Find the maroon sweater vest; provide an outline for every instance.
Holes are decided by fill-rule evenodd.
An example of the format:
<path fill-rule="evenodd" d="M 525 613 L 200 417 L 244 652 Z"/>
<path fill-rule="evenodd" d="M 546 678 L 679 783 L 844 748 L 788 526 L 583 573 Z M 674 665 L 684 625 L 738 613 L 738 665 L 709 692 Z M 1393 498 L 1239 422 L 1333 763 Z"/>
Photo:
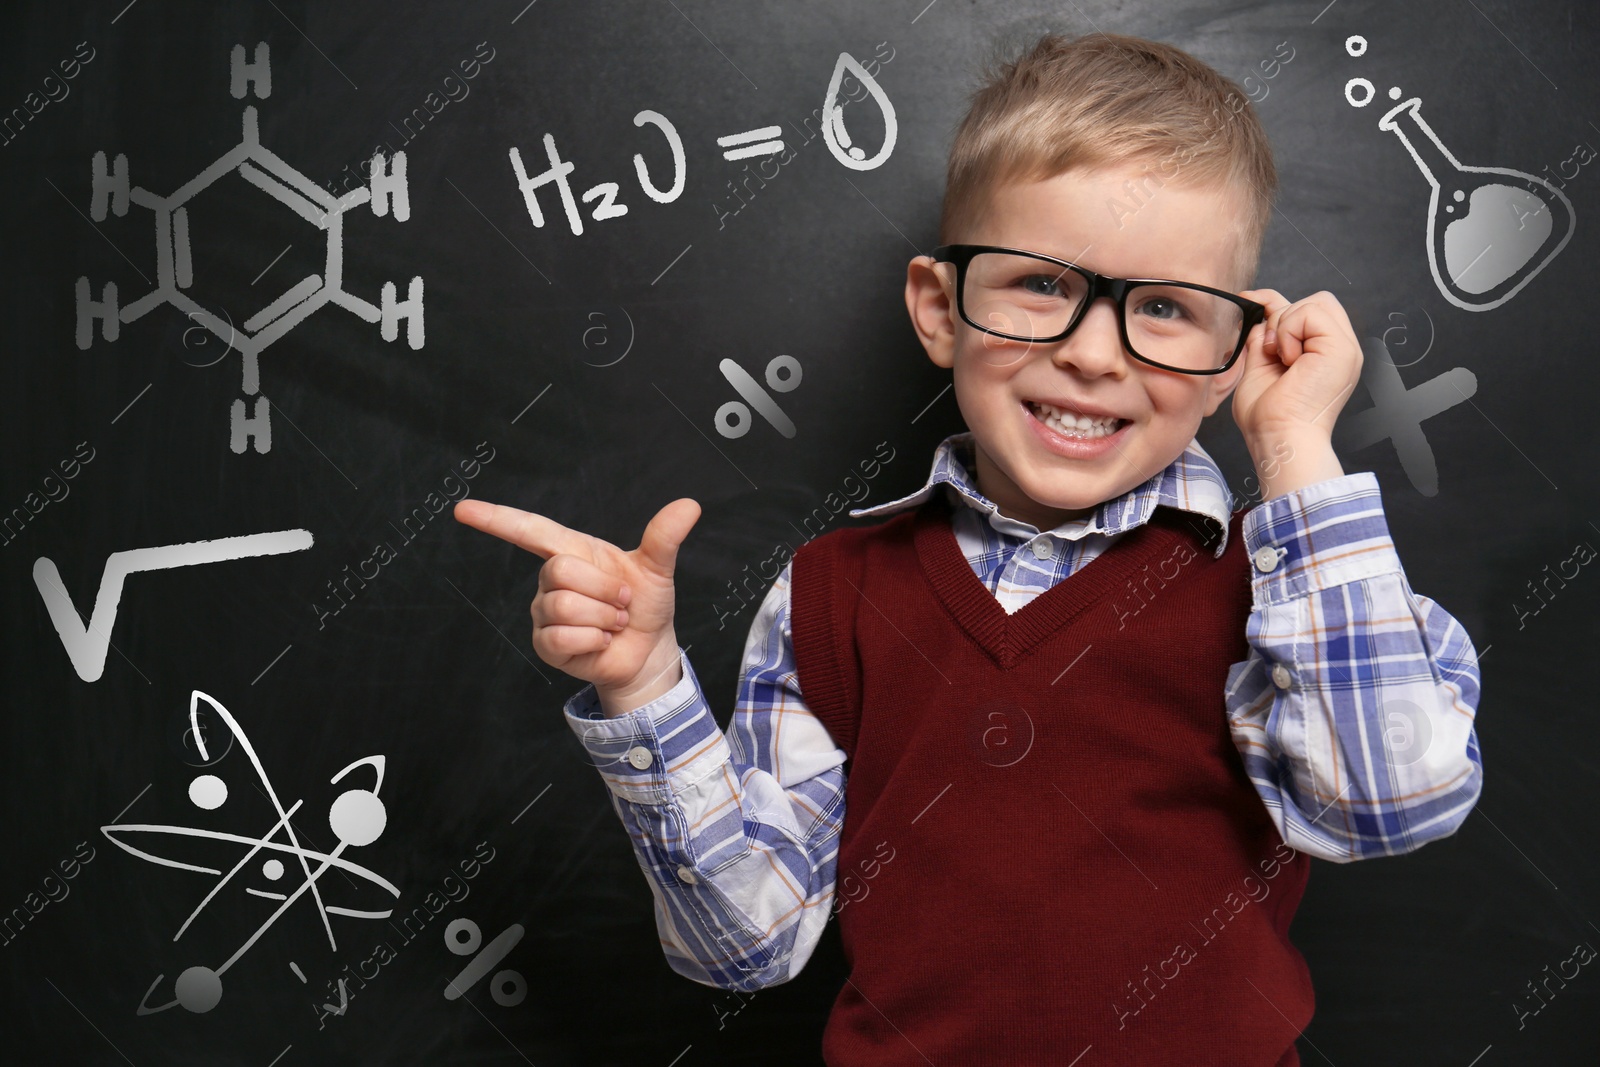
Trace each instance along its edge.
<path fill-rule="evenodd" d="M 1312 1018 L 1313 994 L 1308 968 L 1287 933 L 1308 876 L 1309 858 L 1285 845 L 1247 777 L 1227 724 L 1224 696 L 1229 666 L 1244 659 L 1252 589 L 1237 511 L 1225 553 L 1216 559 L 1214 526 L 1165 505 L 1088 564 L 1009 616 L 967 563 L 951 528 L 947 501 L 938 493 L 923 506 L 872 527 L 840 528 L 805 543 L 792 558 L 791 623 L 800 692 L 849 758 L 835 905 L 849 974 L 826 1023 L 822 1052 L 829 1067 L 1069 1064 L 1092 1046 L 1080 1067 L 1116 1064 L 1297 1067 L 1294 1039 Z"/>

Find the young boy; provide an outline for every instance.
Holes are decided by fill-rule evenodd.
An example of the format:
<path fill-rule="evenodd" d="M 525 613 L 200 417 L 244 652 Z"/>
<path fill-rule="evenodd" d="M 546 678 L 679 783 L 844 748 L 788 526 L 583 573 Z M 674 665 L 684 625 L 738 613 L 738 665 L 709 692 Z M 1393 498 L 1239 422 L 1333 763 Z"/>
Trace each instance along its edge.
<path fill-rule="evenodd" d="M 1406 852 L 1456 831 L 1480 793 L 1476 651 L 1453 617 L 1409 588 L 1388 533 L 1375 474 L 1345 474 L 1329 444 L 1333 423 L 1360 376 L 1361 350 L 1342 307 L 1325 291 L 1291 303 L 1272 289 L 1240 290 L 1252 279 L 1277 180 L 1265 133 L 1235 85 L 1186 53 L 1156 42 L 1098 34 L 1072 41 L 1050 34 L 979 90 L 952 146 L 939 250 L 910 260 L 905 295 L 912 322 L 933 363 L 950 370 L 967 430 L 940 444 L 927 484 L 905 498 L 850 513 L 894 518 L 813 538 L 786 563 L 751 625 L 729 734 L 719 731 L 672 626 L 675 554 L 701 512 L 687 497 L 662 507 L 632 553 L 520 510 L 464 499 L 455 517 L 542 556 L 532 642 L 543 660 L 591 684 L 566 703 L 566 717 L 603 776 L 651 887 L 662 944 L 672 969 L 706 985 L 748 991 L 795 977 L 835 911 L 850 972 L 822 1036 L 827 1064 L 1291 1064 L 1314 1003 L 1307 966 L 1287 935 L 1313 855 L 1338 862 Z M 1240 508 L 1194 433 L 1228 396 L 1256 466 L 1263 502 Z"/>

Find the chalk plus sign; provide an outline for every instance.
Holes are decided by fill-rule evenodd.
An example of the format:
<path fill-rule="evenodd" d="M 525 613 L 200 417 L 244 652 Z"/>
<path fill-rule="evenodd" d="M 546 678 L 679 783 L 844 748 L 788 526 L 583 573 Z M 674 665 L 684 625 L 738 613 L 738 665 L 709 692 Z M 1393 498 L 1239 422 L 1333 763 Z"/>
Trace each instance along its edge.
<path fill-rule="evenodd" d="M 116 283 L 105 282 L 100 300 L 92 300 L 87 276 L 76 282 L 76 346 L 89 349 L 96 319 L 106 342 L 117 340 L 120 324 L 134 321 L 158 305 L 170 303 L 242 355 L 242 392 L 252 400 L 247 414 L 246 397 L 234 399 L 231 412 L 231 449 L 242 454 L 250 441 L 259 454 L 271 450 L 269 402 L 259 391 L 259 356 L 262 351 L 327 302 L 338 304 L 368 322 L 379 323 L 382 339 L 394 342 L 403 319 L 409 348 L 420 349 L 424 343 L 423 284 L 420 275 L 411 278 L 405 300 L 398 300 L 394 282 L 384 282 L 377 306 L 342 289 L 342 228 L 344 212 L 369 202 L 374 214 L 406 221 L 409 215 L 405 152 L 396 152 L 388 162 L 381 151 L 374 155 L 369 186 L 334 197 L 259 143 L 256 108 L 244 107 L 242 142 L 170 195 L 162 197 L 129 184 L 127 158 L 119 153 L 108 170 L 105 151 L 94 153 L 91 218 L 103 222 L 108 209 L 123 217 L 130 202 L 154 211 L 158 284 L 153 291 L 119 309 Z M 219 178 L 234 171 L 326 233 L 326 264 L 322 275 L 312 273 L 235 327 L 186 293 L 194 281 L 186 203 Z M 268 44 L 259 42 L 249 63 L 243 45 L 234 45 L 231 58 L 231 94 L 242 100 L 248 91 L 263 99 L 271 94 Z"/>
<path fill-rule="evenodd" d="M 1456 367 L 1407 390 L 1382 338 L 1368 338 L 1363 342 L 1363 379 L 1375 405 L 1340 422 L 1342 446 L 1354 451 L 1387 438 L 1393 441 L 1400 463 L 1415 488 L 1426 497 L 1438 494 L 1437 462 L 1422 427 L 1423 420 L 1468 400 L 1477 390 L 1476 376 L 1466 368 Z"/>

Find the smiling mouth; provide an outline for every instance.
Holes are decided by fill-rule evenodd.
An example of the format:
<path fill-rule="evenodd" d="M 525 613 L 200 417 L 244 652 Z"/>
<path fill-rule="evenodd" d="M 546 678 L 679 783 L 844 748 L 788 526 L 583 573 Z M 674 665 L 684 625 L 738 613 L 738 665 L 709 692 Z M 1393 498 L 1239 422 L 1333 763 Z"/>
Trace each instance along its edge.
<path fill-rule="evenodd" d="M 1050 405 L 1031 401 L 1023 401 L 1024 408 L 1036 419 L 1054 431 L 1066 437 L 1089 440 L 1110 436 L 1127 424 L 1129 420 L 1112 417 L 1102 417 L 1090 418 L 1063 411 Z"/>

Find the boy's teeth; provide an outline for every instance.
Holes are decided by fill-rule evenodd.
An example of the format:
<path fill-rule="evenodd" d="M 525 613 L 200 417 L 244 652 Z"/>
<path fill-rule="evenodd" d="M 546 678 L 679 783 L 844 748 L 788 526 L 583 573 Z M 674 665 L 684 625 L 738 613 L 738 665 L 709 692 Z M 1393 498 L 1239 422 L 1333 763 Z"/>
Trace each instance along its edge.
<path fill-rule="evenodd" d="M 1113 417 L 1097 417 L 1092 419 L 1065 412 L 1050 405 L 1031 401 L 1027 404 L 1040 420 L 1058 431 L 1078 436 L 1099 437 L 1115 432 L 1124 420 Z"/>

